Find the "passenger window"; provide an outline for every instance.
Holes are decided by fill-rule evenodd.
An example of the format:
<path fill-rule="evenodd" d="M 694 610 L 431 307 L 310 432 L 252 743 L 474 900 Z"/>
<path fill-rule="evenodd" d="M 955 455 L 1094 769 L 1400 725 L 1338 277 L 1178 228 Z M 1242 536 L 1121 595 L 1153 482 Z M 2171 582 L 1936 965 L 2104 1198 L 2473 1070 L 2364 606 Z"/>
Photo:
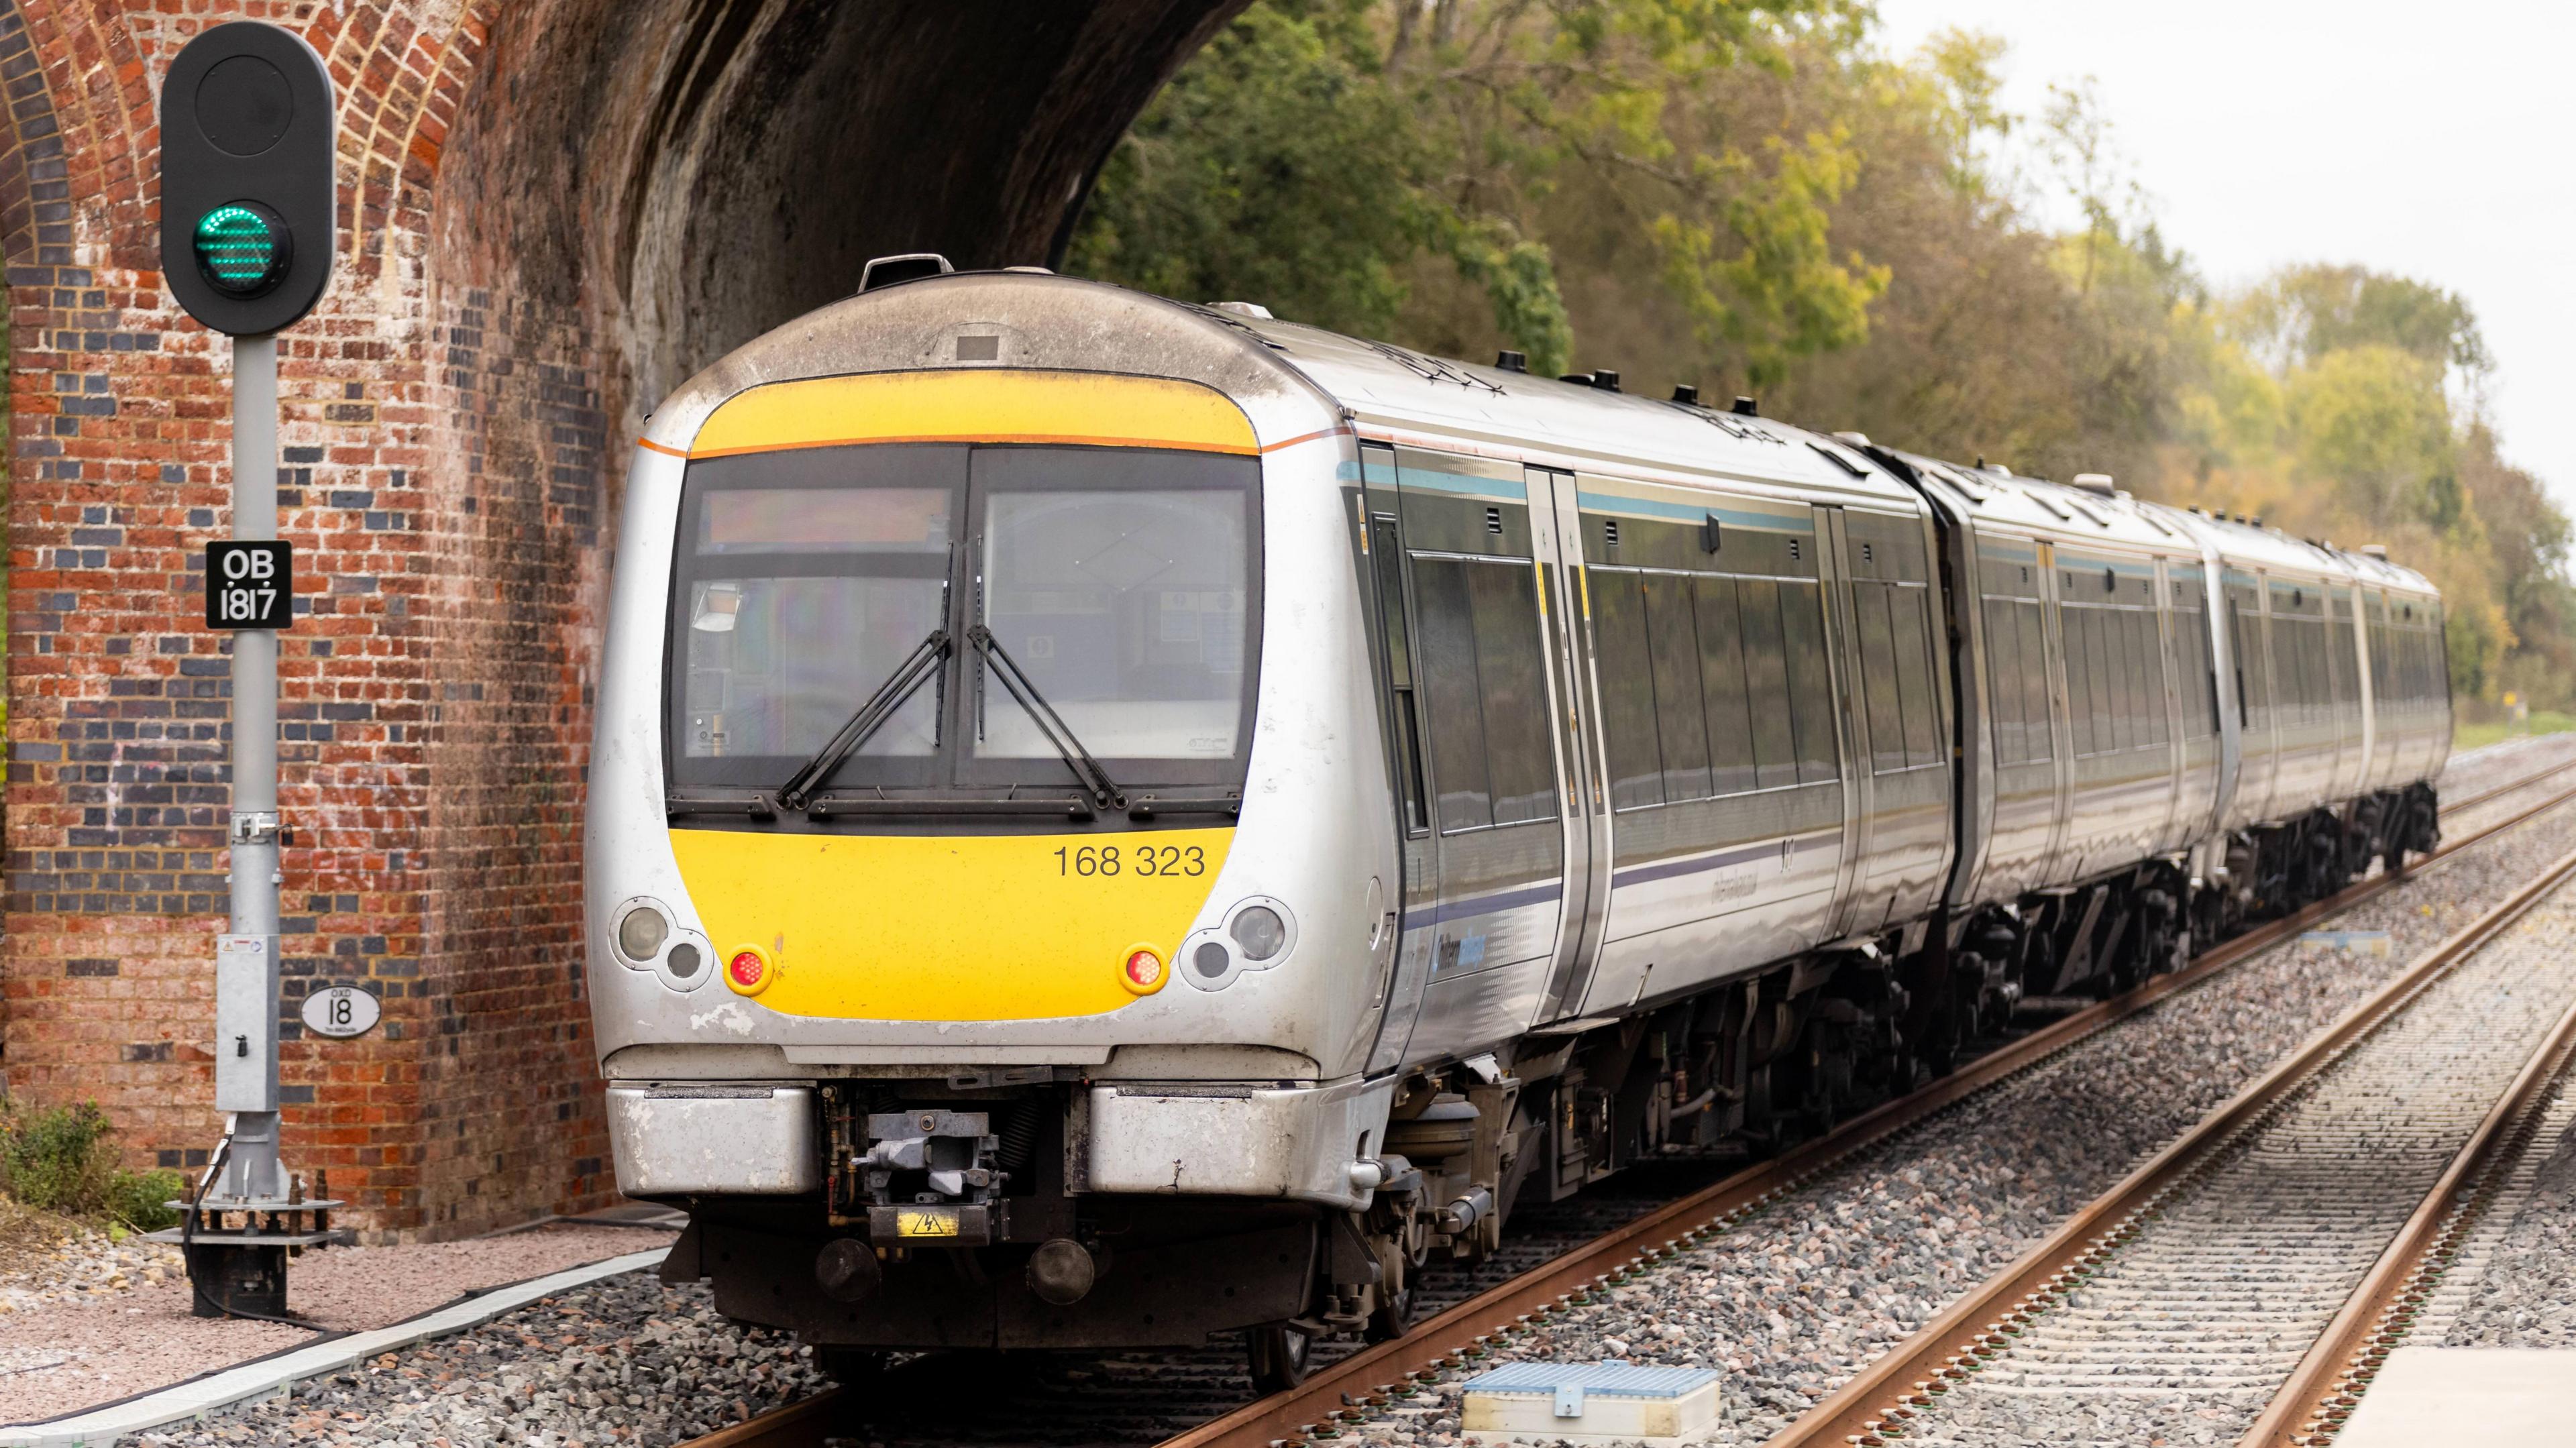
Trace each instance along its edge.
<path fill-rule="evenodd" d="M 2021 645 L 2023 701 L 2025 760 L 2044 761 L 2053 759 L 2054 751 L 2050 687 L 2047 674 L 2042 605 L 2036 600 L 2024 600 L 2011 605 L 2019 628 Z"/>
<path fill-rule="evenodd" d="M 1902 705 L 1905 757 L 1910 768 L 1938 763 L 1935 731 L 1939 702 L 1932 687 L 1926 614 L 1927 588 L 1900 586 L 1889 589 L 1892 629 L 1895 640 L 1898 692 Z"/>
<path fill-rule="evenodd" d="M 2094 752 L 2088 657 L 2081 610 L 2061 605 L 2058 609 L 2073 756 L 2081 758 Z"/>
<path fill-rule="evenodd" d="M 1840 776 L 1831 681 L 1825 650 L 1820 586 L 1791 580 L 1776 586 L 1785 650 L 1785 669 L 1796 753 L 1795 778 L 1780 781 L 1815 783 L 1835 780 Z M 1757 729 L 1764 711 L 1759 702 L 1766 696 L 1755 691 Z M 1753 637 L 1750 611 L 1746 623 L 1748 652 Z M 1765 755 L 1765 780 L 1769 779 L 1768 761 Z"/>
<path fill-rule="evenodd" d="M 1474 623 L 1464 561 L 1415 557 L 1413 569 L 1422 660 L 1420 688 L 1425 700 L 1437 821 L 1444 834 L 1493 824 L 1491 785 L 1488 774 Z"/>
<path fill-rule="evenodd" d="M 1401 572 L 1402 549 L 1394 516 L 1381 514 L 1371 520 L 1379 598 L 1381 636 L 1394 715 L 1397 784 L 1407 835 L 1421 835 L 1430 829 L 1425 804 L 1417 693 L 1412 675 L 1408 627 Z"/>
<path fill-rule="evenodd" d="M 1613 809 L 1634 808 L 1663 803 L 1661 753 L 1657 735 L 1654 690 L 1640 574 L 1597 568 L 1590 569 L 1590 600 Z"/>
<path fill-rule="evenodd" d="M 1663 797 L 1668 803 L 1709 797 L 1710 792 L 1709 746 L 1698 640 L 1689 577 L 1676 574 L 1650 574 L 1643 577 L 1657 719 L 1663 766 Z"/>
<path fill-rule="evenodd" d="M 2146 680 L 2146 706 L 2148 710 L 2150 740 L 2155 746 L 2164 747 L 2170 743 L 2172 726 L 2164 634 L 2161 615 L 2153 610 L 2139 614 L 2141 629 L 2141 658 Z"/>
<path fill-rule="evenodd" d="M 1886 584 L 1856 581 L 1850 588 L 1860 647 L 1861 671 L 1873 773 L 1889 773 L 1905 768 L 1900 681 L 1896 670 L 1888 595 L 1893 590 Z"/>
<path fill-rule="evenodd" d="M 1793 749 L 1792 716 L 1800 702 L 1792 699 L 1782 643 L 1782 585 L 1767 579 L 1738 579 L 1738 591 L 1758 781 L 1764 789 L 1799 783 L 1801 754 Z M 1812 586 L 1789 585 L 1788 597 L 1794 601 L 1801 596 L 1811 605 L 1816 595 Z M 1802 733 L 1806 725 L 1802 719 L 1797 726 Z"/>
<path fill-rule="evenodd" d="M 1691 580 L 1697 608 L 1697 625 L 1714 790 L 1720 796 L 1751 792 L 1757 784 L 1738 611 L 1736 580 L 1727 577 L 1702 575 Z"/>
<path fill-rule="evenodd" d="M 1500 825 L 1555 818 L 1559 810 L 1533 564 L 1525 561 L 1456 564 L 1465 571 L 1476 640 L 1477 669 L 1492 796 L 1493 823 Z"/>
<path fill-rule="evenodd" d="M 1995 751 L 1999 764 L 2018 764 L 2028 758 L 2023 715 L 2022 664 L 2015 605 L 2009 598 L 1984 599 L 1986 657 Z"/>

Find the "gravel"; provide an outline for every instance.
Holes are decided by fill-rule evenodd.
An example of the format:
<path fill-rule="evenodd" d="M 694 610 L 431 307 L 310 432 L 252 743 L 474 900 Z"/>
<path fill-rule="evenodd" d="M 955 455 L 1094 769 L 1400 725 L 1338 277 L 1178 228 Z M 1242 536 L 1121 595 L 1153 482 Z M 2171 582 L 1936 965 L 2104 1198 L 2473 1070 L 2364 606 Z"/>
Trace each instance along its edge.
<path fill-rule="evenodd" d="M 2576 902 L 2563 890 L 2464 962 L 2285 1101 L 2279 1113 L 2206 1162 L 2068 1300 L 2034 1316 L 1994 1359 L 1905 1426 L 1908 1443 L 2049 1444 L 2091 1441 L 2233 1443 L 2254 1421 L 2576 995 L 2576 975 L 2563 944 L 2576 925 Z"/>
<path fill-rule="evenodd" d="M 184 1274 L 183 1256 L 176 1248 L 129 1237 L 119 1241 L 102 1232 L 85 1231 L 69 1239 L 44 1256 L 0 1280 L 0 1315 L 34 1312 L 59 1305 L 100 1305 L 140 1288 L 155 1286 Z"/>
<path fill-rule="evenodd" d="M 2472 1241 L 2471 1257 L 2484 1257 L 2483 1271 L 2453 1272 L 2443 1287 L 2459 1289 L 2464 1301 L 2438 1304 L 2449 1311 L 2449 1328 L 2436 1339 L 2419 1327 L 2412 1341 L 2434 1340 L 2451 1347 L 2576 1348 L 2576 1093 L 2564 1081 L 2535 1148 L 2529 1155 L 2527 1180 L 2513 1182 L 2494 1217 L 2504 1224 L 2491 1241 Z"/>
<path fill-rule="evenodd" d="M 716 1314 L 703 1287 L 666 1288 L 649 1272 L 631 1272 L 547 1298 L 468 1332 L 375 1359 L 337 1375 L 298 1384 L 291 1395 L 239 1407 L 204 1422 L 145 1433 L 127 1441 L 156 1448 L 228 1448 L 232 1445 L 441 1445 L 445 1448 L 593 1448 L 608 1443 L 668 1445 L 709 1433 L 817 1391 L 826 1383 L 788 1334 L 737 1327 Z"/>
<path fill-rule="evenodd" d="M 1489 1361 L 1443 1374 L 1453 1384 L 1502 1360 L 1621 1358 L 1658 1365 L 1713 1367 L 1722 1371 L 1719 1444 L 1759 1443 L 1989 1276 L 2419 954 L 2576 846 L 2576 809 L 2564 807 L 2399 885 L 2335 922 L 2337 930 L 2389 932 L 2387 954 L 2298 947 L 2275 950 L 2159 1005 L 1835 1168 L 1593 1304 L 1551 1317 Z M 1437 1404 L 1376 1415 L 1341 1438 L 1397 1444 L 1454 1442 L 1458 1432 L 1454 1397 Z M 2510 796 L 2478 812 L 2482 819 L 2520 806 Z"/>
<path fill-rule="evenodd" d="M 2576 844 L 2576 811 L 2562 810 L 2389 892 L 2336 925 L 2391 934 L 2388 953 L 2282 949 L 2170 1001 L 1830 1172 L 1709 1241 L 1523 1336 L 1494 1359 L 1452 1372 L 1412 1400 L 1344 1428 L 1339 1442 L 1457 1443 L 1456 1383 L 1502 1359 L 1604 1359 L 1718 1367 L 1725 1373 L 1722 1443 L 1759 1442 L 2020 1251 L 2415 955 Z M 787 1336 L 722 1320 L 702 1287 L 668 1288 L 636 1272 L 553 1298 L 465 1334 L 409 1350 L 184 1429 L 143 1435 L 143 1444 L 412 1444 L 453 1448 L 669 1443 L 703 1434 L 818 1390 L 825 1381 Z M 2513 741 L 2455 759 L 2445 790 L 2460 798 L 2576 754 L 2576 736 Z M 2445 823 L 2454 835 L 2532 800 L 2525 792 Z M 1038 1425 L 1027 1438 L 1061 1437 Z"/>
<path fill-rule="evenodd" d="M 317 1334 L 284 1324 L 194 1317 L 185 1273 L 163 1266 L 164 1279 L 153 1283 L 149 1264 L 123 1288 L 66 1295 L 46 1305 L 0 1315 L 0 1422 L 35 1421 L 149 1390 L 254 1357 L 310 1343 Z M 556 1226 L 504 1236 L 446 1243 L 328 1249 L 304 1253 L 290 1268 L 289 1306 L 330 1330 L 357 1330 L 384 1326 L 452 1301 L 461 1293 L 523 1281 L 575 1265 L 668 1244 L 671 1233 L 605 1226 Z"/>

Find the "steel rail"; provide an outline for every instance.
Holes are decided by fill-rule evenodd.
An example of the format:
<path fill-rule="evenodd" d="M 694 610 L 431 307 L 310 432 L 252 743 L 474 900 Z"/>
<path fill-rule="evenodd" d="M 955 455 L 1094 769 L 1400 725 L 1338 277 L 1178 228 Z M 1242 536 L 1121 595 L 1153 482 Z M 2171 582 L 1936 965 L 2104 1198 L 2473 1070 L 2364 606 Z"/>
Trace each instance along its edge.
<path fill-rule="evenodd" d="M 2516 1157 L 2537 1130 L 2553 1089 L 2576 1050 L 2576 1004 L 2572 1002 L 2286 1381 L 2239 1443 L 2239 1448 L 2299 1448 L 2332 1441 L 2389 1354 L 2407 1337 L 2416 1311 L 2501 1183 L 2495 1167 Z"/>
<path fill-rule="evenodd" d="M 1491 1339 L 1612 1273 L 1641 1263 L 1644 1252 L 1676 1248 L 1685 1234 L 1702 1238 L 1868 1147 L 1996 1083 L 2040 1064 L 2086 1038 L 2273 947 L 2499 834 L 2576 799 L 2576 784 L 2437 848 L 2400 871 L 2380 873 L 2295 913 L 2224 941 L 2180 970 L 2079 1010 L 1985 1054 L 1907 1096 L 1884 1103 L 1813 1140 L 1640 1217 L 1525 1274 L 1413 1324 L 1406 1334 L 1318 1369 L 1300 1386 L 1253 1402 L 1170 1439 L 1158 1448 L 1265 1448 L 1274 1441 L 1298 1439 L 1353 1403 L 1399 1390 L 1402 1381 L 1447 1357 L 1488 1356 Z M 812 1448 L 824 1441 L 832 1410 L 846 1390 L 836 1388 L 685 1445 L 681 1448 Z M 2442 814 L 2456 815 L 2576 769 L 2572 759 L 2453 803 Z"/>
<path fill-rule="evenodd" d="M 683 1444 L 680 1448 L 815 1448 L 826 1441 L 830 1424 L 847 1389 L 837 1386 Z"/>
<path fill-rule="evenodd" d="M 1768 1441 L 1767 1448 L 1806 1448 L 1806 1444 L 1883 1443 L 1882 1427 L 1900 1426 L 2007 1346 L 2034 1309 L 2069 1291 L 2139 1229 L 2135 1221 L 2170 1188 L 2186 1180 L 2245 1129 L 2259 1124 L 2292 1093 L 2372 1033 L 2576 874 L 2576 852 L 2561 857 L 2494 907 L 2431 949 L 2333 1023 L 2065 1222 L 2018 1260 L 1986 1281 Z"/>

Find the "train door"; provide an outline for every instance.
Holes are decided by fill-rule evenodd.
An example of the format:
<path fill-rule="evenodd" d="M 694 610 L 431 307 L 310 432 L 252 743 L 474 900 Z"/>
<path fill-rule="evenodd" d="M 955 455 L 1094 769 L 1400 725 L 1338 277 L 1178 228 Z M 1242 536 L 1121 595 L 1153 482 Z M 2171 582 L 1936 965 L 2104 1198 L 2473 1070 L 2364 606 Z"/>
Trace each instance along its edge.
<path fill-rule="evenodd" d="M 1599 958 L 1611 888 L 1611 823 L 1599 734 L 1593 724 L 1599 713 L 1587 630 L 1589 589 L 1584 573 L 1577 485 L 1572 474 L 1532 468 L 1526 475 L 1542 606 L 1550 621 L 1545 633 L 1548 648 L 1552 729 L 1556 736 L 1564 801 L 1565 893 L 1553 963 L 1537 1019 L 1555 1019 L 1578 1011 Z"/>
<path fill-rule="evenodd" d="M 2334 762 L 2328 799 L 2342 800 L 2356 793 L 2367 761 L 2367 730 L 2359 675 L 2361 662 L 2356 591 L 2350 587 L 2328 584 L 2321 591 L 2327 621 L 2323 633 L 2331 669 L 2329 702 L 2334 724 Z"/>
<path fill-rule="evenodd" d="M 1391 447 L 1362 445 L 1362 544 L 1376 632 L 1385 731 L 1392 768 L 1402 878 L 1394 891 L 1397 943 L 1369 1071 L 1388 1070 L 1402 1061 L 1438 947 L 1438 837 L 1431 827 L 1431 797 L 1425 758 L 1397 473 Z"/>
<path fill-rule="evenodd" d="M 2053 543 L 2044 540 L 2037 543 L 2046 676 L 2052 713 L 2051 728 L 2057 766 L 2054 772 L 2054 822 L 2045 859 L 2063 861 L 2072 838 L 2072 800 L 2076 769 L 2073 724 L 2076 684 L 2069 679 L 2064 631 L 2066 622 Z"/>
<path fill-rule="evenodd" d="M 1847 561 L 1848 543 L 1841 506 L 1817 505 L 1813 510 L 1819 557 L 1817 562 L 1826 633 L 1826 655 L 1831 673 L 1837 739 L 1841 757 L 1843 814 L 1841 844 L 1828 937 L 1839 938 L 1876 927 L 1879 921 L 1861 919 L 1862 870 L 1871 856 L 1869 826 L 1874 813 L 1869 723 L 1855 707 L 1855 639 L 1845 585 L 1851 576 Z"/>
<path fill-rule="evenodd" d="M 2223 574 L 2223 594 L 2233 677 L 2233 708 L 2238 718 L 2240 736 L 2238 809 L 2246 818 L 2258 821 L 2268 817 L 2278 768 L 2279 747 L 2264 606 L 2267 590 L 2262 574 L 2230 569 Z"/>

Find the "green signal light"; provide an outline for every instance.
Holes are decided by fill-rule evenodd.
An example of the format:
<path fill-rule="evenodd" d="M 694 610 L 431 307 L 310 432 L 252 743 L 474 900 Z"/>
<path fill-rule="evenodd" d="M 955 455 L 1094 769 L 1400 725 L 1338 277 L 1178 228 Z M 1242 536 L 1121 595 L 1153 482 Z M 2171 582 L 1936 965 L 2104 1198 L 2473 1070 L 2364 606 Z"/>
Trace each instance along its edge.
<path fill-rule="evenodd" d="M 200 218 L 193 231 L 193 247 L 200 271 L 208 283 L 228 296 L 248 298 L 269 290 L 285 274 L 291 261 L 291 239 L 282 219 L 266 207 L 252 202 L 236 202 L 217 207 Z"/>

